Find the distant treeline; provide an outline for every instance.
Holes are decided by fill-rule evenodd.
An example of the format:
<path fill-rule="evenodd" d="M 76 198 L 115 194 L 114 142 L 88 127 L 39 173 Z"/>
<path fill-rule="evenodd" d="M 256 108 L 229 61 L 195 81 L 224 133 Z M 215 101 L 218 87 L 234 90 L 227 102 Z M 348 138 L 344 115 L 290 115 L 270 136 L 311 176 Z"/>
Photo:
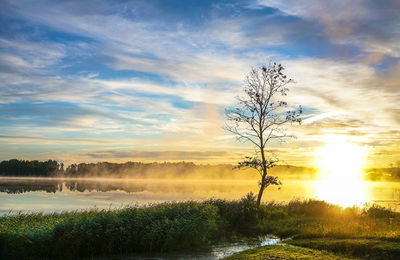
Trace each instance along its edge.
<path fill-rule="evenodd" d="M 72 164 L 64 169 L 64 165 L 54 160 L 42 161 L 32 160 L 34 161 L 12 159 L 0 162 L 0 176 L 33 177 L 100 177 L 133 178 L 186 178 L 213 179 L 217 178 L 226 179 L 251 179 L 259 177 L 254 170 L 250 169 L 239 170 L 234 168 L 229 164 L 207 165 L 198 165 L 191 162 L 167 162 L 159 163 L 155 162 L 151 163 L 136 162 L 116 163 L 105 162 Z M 287 179 L 315 179 L 318 175 L 318 170 L 312 168 L 300 167 L 285 165 L 278 165 L 271 170 L 271 174 Z M 400 181 L 400 167 L 393 167 L 389 168 L 378 168 L 368 169 L 364 171 L 364 179 L 374 181 Z"/>
<path fill-rule="evenodd" d="M 396 167 L 384 168 L 373 168 L 365 170 L 365 178 L 372 181 L 388 181 L 392 180 L 396 181 L 400 181 L 400 166 Z"/>
<path fill-rule="evenodd" d="M 63 165 L 54 160 L 43 161 L 32 160 L 34 161 L 11 159 L 13 160 L 3 161 L 0 164 L 0 176 L 22 176 L 27 177 L 25 176 L 40 177 L 48 177 L 63 171 Z"/>
<path fill-rule="evenodd" d="M 197 165 L 191 162 L 179 162 L 149 163 L 137 162 L 115 163 L 104 162 L 72 164 L 64 169 L 64 165 L 54 160 L 42 161 L 32 161 L 12 159 L 7 161 L 0 162 L 0 176 L 33 177 L 111 177 L 134 178 L 207 178 L 211 179 L 216 178 L 243 179 L 248 179 L 257 178 L 257 173 L 250 169 L 243 170 L 233 169 L 233 166 L 229 164 L 207 165 Z M 310 168 L 290 166 L 280 166 L 275 167 L 272 171 L 272 174 L 281 175 L 288 175 L 298 178 L 312 178 L 316 176 L 316 170 Z"/>

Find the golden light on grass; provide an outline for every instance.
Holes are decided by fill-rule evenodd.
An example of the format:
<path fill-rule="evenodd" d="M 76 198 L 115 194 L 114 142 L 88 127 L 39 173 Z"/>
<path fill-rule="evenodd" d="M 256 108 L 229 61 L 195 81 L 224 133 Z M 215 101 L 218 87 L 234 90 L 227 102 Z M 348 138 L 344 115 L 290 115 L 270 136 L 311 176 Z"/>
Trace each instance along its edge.
<path fill-rule="evenodd" d="M 334 138 L 333 140 L 317 150 L 317 162 L 320 171 L 316 189 L 318 199 L 324 200 L 330 203 L 337 204 L 344 207 L 363 204 L 367 202 L 367 196 L 362 178 L 362 171 L 365 161 L 366 151 L 363 147 L 346 141 L 340 138 Z"/>

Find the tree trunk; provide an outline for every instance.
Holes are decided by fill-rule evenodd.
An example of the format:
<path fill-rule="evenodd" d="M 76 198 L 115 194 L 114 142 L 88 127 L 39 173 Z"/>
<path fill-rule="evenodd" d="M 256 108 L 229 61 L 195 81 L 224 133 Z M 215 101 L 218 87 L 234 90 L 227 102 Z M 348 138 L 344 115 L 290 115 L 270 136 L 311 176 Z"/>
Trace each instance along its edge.
<path fill-rule="evenodd" d="M 261 183 L 260 188 L 257 199 L 257 205 L 259 208 L 261 201 L 264 189 L 264 185 L 262 181 L 262 185 Z"/>
<path fill-rule="evenodd" d="M 257 205 L 259 208 L 261 201 L 262 197 L 265 186 L 265 180 L 267 173 L 266 165 L 266 161 L 264 151 L 264 144 L 263 135 L 262 122 L 263 118 L 260 118 L 259 130 L 260 134 L 259 138 L 260 140 L 260 150 L 262 162 L 262 167 L 263 173 L 262 175 L 260 188 L 259 193 L 257 199 Z M 262 110 L 262 107 L 259 108 Z"/>
<path fill-rule="evenodd" d="M 265 179 L 267 175 L 266 163 L 264 151 L 264 147 L 262 145 L 261 147 L 261 153 L 262 159 L 263 173 L 262 175 L 260 188 L 257 199 L 257 206 L 259 206 L 261 202 L 262 197 L 265 187 Z M 262 141 L 262 138 L 261 139 Z"/>

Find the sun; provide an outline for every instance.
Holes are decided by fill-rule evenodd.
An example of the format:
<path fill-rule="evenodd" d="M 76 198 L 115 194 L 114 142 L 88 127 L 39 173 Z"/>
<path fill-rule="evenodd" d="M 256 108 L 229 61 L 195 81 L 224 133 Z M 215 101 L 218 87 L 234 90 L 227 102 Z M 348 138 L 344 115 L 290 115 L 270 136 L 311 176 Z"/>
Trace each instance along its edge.
<path fill-rule="evenodd" d="M 362 170 L 365 164 L 366 152 L 363 146 L 361 146 L 337 138 L 318 149 L 316 158 L 319 169 L 319 178 L 316 189 L 318 199 L 324 200 L 328 202 L 340 205 L 346 207 L 348 206 L 359 205 L 367 202 L 364 184 L 362 180 Z"/>

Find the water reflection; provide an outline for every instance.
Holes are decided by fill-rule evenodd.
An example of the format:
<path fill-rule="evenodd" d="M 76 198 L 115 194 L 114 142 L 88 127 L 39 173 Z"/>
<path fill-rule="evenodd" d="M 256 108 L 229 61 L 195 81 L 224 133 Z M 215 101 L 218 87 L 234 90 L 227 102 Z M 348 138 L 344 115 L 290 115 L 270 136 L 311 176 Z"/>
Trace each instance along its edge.
<path fill-rule="evenodd" d="M 201 180 L 119 179 L 67 179 L 45 178 L 0 178 L 0 214 L 6 214 L 9 210 L 18 211 L 41 211 L 48 212 L 91 208 L 95 205 L 99 208 L 118 207 L 131 204 L 140 204 L 155 203 L 167 201 L 202 200 L 211 198 L 234 199 L 240 199 L 251 191 L 256 193 L 258 189 L 256 180 Z M 279 191 L 277 187 L 269 187 L 264 194 L 264 201 L 287 202 L 294 199 L 328 199 L 320 197 L 321 182 L 317 181 L 293 180 L 283 180 L 283 185 Z M 389 206 L 398 211 L 400 198 L 400 182 L 365 182 L 361 184 L 365 189 L 367 202 L 376 202 L 383 206 Z M 339 188 L 336 193 L 341 194 Z"/>
<path fill-rule="evenodd" d="M 145 192 L 146 191 L 158 193 L 167 193 L 188 194 L 195 193 L 199 191 L 205 191 L 209 193 L 215 192 L 220 193 L 231 193 L 240 190 L 253 190 L 251 186 L 255 186 L 257 182 L 251 181 L 237 181 L 215 180 L 175 180 L 145 179 L 121 179 L 67 179 L 45 178 L 2 178 L 0 181 L 0 192 L 4 192 L 10 194 L 20 194 L 30 192 L 43 191 L 49 193 L 63 192 L 67 191 L 78 192 L 100 192 L 121 191 L 129 193 Z"/>
<path fill-rule="evenodd" d="M 52 193 L 61 192 L 66 189 L 70 191 L 79 192 L 104 192 L 121 190 L 127 192 L 141 192 L 145 190 L 143 186 L 138 183 L 134 183 L 130 182 L 127 186 L 126 182 L 110 182 L 106 179 L 103 181 L 67 180 L 57 179 L 53 180 L 49 179 L 4 179 L 0 181 L 0 192 L 4 192 L 10 194 L 19 194 L 29 192 L 39 191 L 43 191 L 48 193 Z"/>

